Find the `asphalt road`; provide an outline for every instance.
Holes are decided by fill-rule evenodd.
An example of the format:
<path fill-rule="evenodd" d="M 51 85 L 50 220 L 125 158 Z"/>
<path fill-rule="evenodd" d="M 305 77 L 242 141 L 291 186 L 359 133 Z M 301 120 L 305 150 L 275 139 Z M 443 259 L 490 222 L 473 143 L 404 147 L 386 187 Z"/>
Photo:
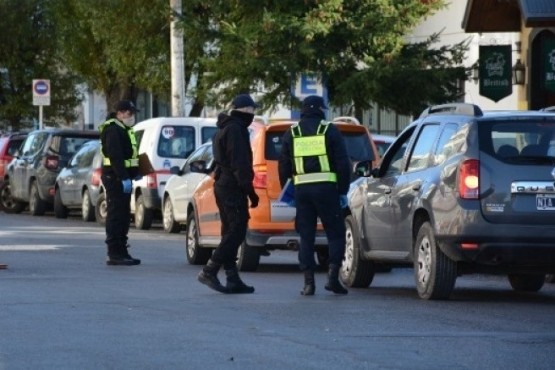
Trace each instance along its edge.
<path fill-rule="evenodd" d="M 0 212 L 0 263 L 8 263 L 8 269 L 0 271 L 0 370 L 23 369 L 549 369 L 555 368 L 555 284 L 547 284 L 537 295 L 513 292 L 505 277 L 476 275 L 459 278 L 451 301 L 423 301 L 417 297 L 410 269 L 398 269 L 376 276 L 370 289 L 351 289 L 347 296 L 335 296 L 324 290 L 325 272 L 318 273 L 316 296 L 301 297 L 302 278 L 293 252 L 280 252 L 264 258 L 258 272 L 241 274 L 246 282 L 257 287 L 253 295 L 220 295 L 195 281 L 200 267 L 187 264 L 184 249 L 184 234 L 168 235 L 161 230 L 131 231 L 132 255 L 143 259 L 143 265 L 131 267 L 105 266 L 104 229 L 94 223 L 84 223 L 77 217 L 59 221 L 52 216 L 8 215 Z"/>

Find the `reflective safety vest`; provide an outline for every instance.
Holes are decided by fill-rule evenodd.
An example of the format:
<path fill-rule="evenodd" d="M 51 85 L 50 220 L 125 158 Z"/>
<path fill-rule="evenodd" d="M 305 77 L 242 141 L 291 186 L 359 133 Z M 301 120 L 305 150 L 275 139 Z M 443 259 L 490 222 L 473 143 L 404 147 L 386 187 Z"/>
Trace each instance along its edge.
<path fill-rule="evenodd" d="M 125 168 L 138 167 L 139 163 L 138 156 L 138 151 L 136 138 L 133 130 L 129 128 L 122 124 L 119 120 L 115 119 L 110 119 L 105 122 L 99 126 L 99 130 L 101 134 L 105 129 L 108 126 L 113 123 L 117 125 L 126 130 L 132 147 L 132 158 L 124 160 L 124 164 Z M 111 165 L 110 159 L 104 156 L 104 152 L 101 146 L 101 151 L 103 159 L 103 165 L 107 166 Z"/>
<path fill-rule="evenodd" d="M 302 136 L 301 129 L 299 124 L 294 124 L 291 128 L 292 133 L 293 149 L 295 168 L 296 175 L 293 176 L 293 183 L 296 185 L 309 183 L 326 182 L 337 182 L 337 177 L 336 173 L 330 171 L 329 161 L 326 148 L 325 135 L 330 123 L 323 120 L 319 124 L 316 135 L 306 136 Z M 305 173 L 304 166 L 304 158 L 317 156 L 320 164 L 320 172 Z"/>

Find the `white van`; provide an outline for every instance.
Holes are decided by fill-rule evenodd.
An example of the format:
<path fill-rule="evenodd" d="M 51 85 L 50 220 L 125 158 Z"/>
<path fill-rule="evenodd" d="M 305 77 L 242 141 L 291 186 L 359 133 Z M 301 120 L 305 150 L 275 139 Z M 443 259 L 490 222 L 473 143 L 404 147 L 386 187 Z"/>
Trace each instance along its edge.
<path fill-rule="evenodd" d="M 217 129 L 216 124 L 216 118 L 178 117 L 158 117 L 139 122 L 133 128 L 137 138 L 138 154 L 146 153 L 156 171 L 150 175 L 144 176 L 141 180 L 133 182 L 133 195 L 131 201 L 131 211 L 134 215 L 134 220 L 136 228 L 145 230 L 150 228 L 155 217 L 160 216 L 161 202 L 165 184 L 170 176 L 170 167 L 175 166 L 182 166 L 189 155 L 200 145 L 211 140 Z"/>

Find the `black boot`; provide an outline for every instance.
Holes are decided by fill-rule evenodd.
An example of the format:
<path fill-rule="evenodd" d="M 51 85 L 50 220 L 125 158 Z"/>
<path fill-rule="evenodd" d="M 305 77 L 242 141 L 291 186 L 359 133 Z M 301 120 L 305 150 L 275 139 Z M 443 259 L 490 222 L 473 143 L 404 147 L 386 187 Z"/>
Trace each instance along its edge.
<path fill-rule="evenodd" d="M 227 289 L 220 282 L 217 276 L 219 270 L 221 266 L 221 264 L 216 263 L 210 259 L 205 266 L 202 271 L 198 274 L 197 278 L 199 282 L 206 285 L 210 288 L 216 291 L 223 293 L 227 293 Z"/>
<path fill-rule="evenodd" d="M 304 285 L 303 289 L 300 293 L 305 296 L 310 296 L 314 295 L 315 291 L 315 287 L 314 272 L 313 270 L 305 270 L 304 273 Z"/>
<path fill-rule="evenodd" d="M 254 287 L 246 285 L 241 279 L 239 275 L 237 267 L 236 267 L 226 270 L 227 284 L 226 286 L 228 293 L 239 294 L 247 294 L 252 293 L 255 291 Z"/>
<path fill-rule="evenodd" d="M 336 294 L 343 294 L 343 295 L 348 293 L 348 290 L 343 287 L 339 281 L 338 277 L 339 273 L 339 267 L 338 265 L 330 264 L 329 267 L 328 278 L 328 282 L 325 286 L 326 290 L 334 292 Z"/>

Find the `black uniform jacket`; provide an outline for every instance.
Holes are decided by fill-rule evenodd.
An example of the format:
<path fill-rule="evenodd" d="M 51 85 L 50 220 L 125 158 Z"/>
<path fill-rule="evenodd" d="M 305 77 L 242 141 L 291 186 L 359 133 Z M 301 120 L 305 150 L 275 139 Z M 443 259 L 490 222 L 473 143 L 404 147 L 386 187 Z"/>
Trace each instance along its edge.
<path fill-rule="evenodd" d="M 326 132 L 326 148 L 331 172 L 336 173 L 338 190 L 339 194 L 347 194 L 349 188 L 350 180 L 351 166 L 345 145 L 344 139 L 338 129 L 331 123 Z M 279 163 L 279 175 L 282 188 L 288 179 L 295 175 L 293 161 L 293 150 L 291 130 L 287 130 L 282 139 L 282 148 Z M 319 109 L 309 109 L 303 111 L 299 123 L 302 136 L 306 136 L 315 135 L 319 126 L 321 121 L 325 118 L 324 113 Z M 321 172 L 318 156 L 310 157 L 304 159 L 304 167 L 305 173 Z"/>
<path fill-rule="evenodd" d="M 219 129 L 216 133 L 213 140 L 213 151 L 216 168 L 215 178 L 217 186 L 228 186 L 231 188 L 240 188 L 245 195 L 254 193 L 253 181 L 254 177 L 253 164 L 253 157 L 248 128 L 254 118 L 253 114 L 232 110 L 229 114 L 221 113 L 218 117 L 217 126 Z"/>
<path fill-rule="evenodd" d="M 111 174 L 116 176 L 119 180 L 134 179 L 138 174 L 138 167 L 130 168 L 125 168 L 124 160 L 132 158 L 133 152 L 132 146 L 127 130 L 133 130 L 130 128 L 123 128 L 114 123 L 112 123 L 105 128 L 101 134 L 101 138 L 102 148 L 104 156 L 110 159 L 110 166 L 103 166 L 103 173 L 109 175 Z"/>

